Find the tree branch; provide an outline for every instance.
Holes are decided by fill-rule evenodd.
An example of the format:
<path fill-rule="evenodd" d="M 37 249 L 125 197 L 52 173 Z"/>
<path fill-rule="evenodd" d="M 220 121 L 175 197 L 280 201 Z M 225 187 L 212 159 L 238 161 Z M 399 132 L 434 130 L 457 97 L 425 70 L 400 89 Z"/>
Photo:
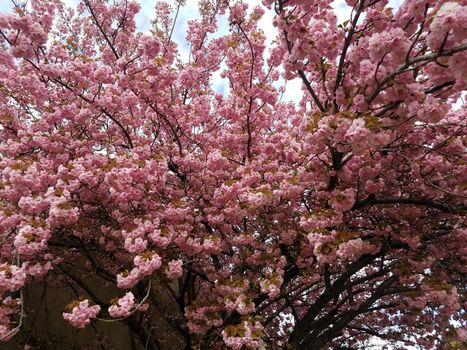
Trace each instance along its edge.
<path fill-rule="evenodd" d="M 347 51 L 351 43 L 353 35 L 354 35 L 356 26 L 359 18 L 364 8 L 364 0 L 360 0 L 358 8 L 355 15 L 353 19 L 349 30 L 345 38 L 344 45 L 342 49 L 338 65 L 336 80 L 334 87 L 334 96 L 338 88 L 343 79 L 343 70 Z"/>
<path fill-rule="evenodd" d="M 436 201 L 428 199 L 420 198 L 385 198 L 377 199 L 372 197 L 368 197 L 367 199 L 359 201 L 355 203 L 351 210 L 354 210 L 362 208 L 366 206 L 382 204 L 387 204 L 420 205 L 434 208 L 446 213 L 460 213 L 466 210 L 467 206 L 463 205 L 456 206 L 452 206 Z"/>
<path fill-rule="evenodd" d="M 324 113 L 326 111 L 324 107 L 320 101 L 314 90 L 306 76 L 303 70 L 298 70 L 298 73 L 306 87 L 320 111 Z"/>
<path fill-rule="evenodd" d="M 91 5 L 90 4 L 89 0 L 84 0 L 84 2 L 90 13 L 96 25 L 106 41 L 117 60 L 120 58 L 120 57 L 114 46 L 108 37 L 103 28 L 99 22 L 95 13 Z"/>
<path fill-rule="evenodd" d="M 405 64 L 386 76 L 377 86 L 373 94 L 366 100 L 369 105 L 379 94 L 383 86 L 392 79 L 398 75 L 404 72 L 411 66 L 417 63 L 422 62 L 434 60 L 440 57 L 445 57 L 454 55 L 456 53 L 463 51 L 467 49 L 467 44 L 463 44 L 447 50 L 443 50 L 436 52 L 413 58 L 412 60 L 408 60 Z"/>

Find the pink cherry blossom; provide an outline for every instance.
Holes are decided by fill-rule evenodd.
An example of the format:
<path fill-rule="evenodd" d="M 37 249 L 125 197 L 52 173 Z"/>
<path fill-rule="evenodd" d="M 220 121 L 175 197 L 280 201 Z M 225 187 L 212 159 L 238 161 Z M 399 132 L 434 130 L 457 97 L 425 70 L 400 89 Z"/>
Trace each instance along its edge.
<path fill-rule="evenodd" d="M 181 277 L 183 270 L 182 268 L 183 262 L 182 260 L 173 260 L 168 263 L 168 267 L 166 271 L 166 274 L 168 278 L 172 278 L 173 279 Z"/>
<path fill-rule="evenodd" d="M 325 349 L 374 347 L 439 349 L 460 348 L 465 340 L 465 283 L 467 179 L 465 92 L 467 88 L 466 0 L 346 0 L 347 11 L 333 0 L 276 0 L 250 1 L 201 0 L 197 17 L 187 21 L 187 1 L 155 1 L 153 18 L 149 19 L 140 0 L 114 0 L 32 0 L 26 4 L 16 1 L 0 15 L 0 339 L 27 345 L 36 332 L 35 315 L 60 315 L 78 329 L 97 323 L 80 344 L 83 348 L 109 347 L 107 333 L 128 325 L 129 337 L 146 348 L 259 349 Z M 74 345 L 74 334 L 62 334 L 52 321 L 47 336 Z M 88 298 L 70 302 L 65 312 L 49 301 L 53 292 L 56 300 L 82 294 Z M 109 317 L 96 317 L 104 306 Z M 43 299 L 33 297 L 44 289 Z"/>
<path fill-rule="evenodd" d="M 96 305 L 90 306 L 88 298 L 84 300 L 77 303 L 79 304 L 72 308 L 70 312 L 65 312 L 62 314 L 64 319 L 68 321 L 73 326 L 80 329 L 84 328 L 89 324 L 90 324 L 92 319 L 96 318 L 97 315 L 100 311 L 100 306 Z"/>
<path fill-rule="evenodd" d="M 121 317 L 125 317 L 129 315 L 130 315 L 133 310 L 135 304 L 134 297 L 133 293 L 129 292 L 122 296 L 124 297 L 118 299 L 115 304 L 109 307 L 108 311 L 111 317 L 117 318 Z"/>

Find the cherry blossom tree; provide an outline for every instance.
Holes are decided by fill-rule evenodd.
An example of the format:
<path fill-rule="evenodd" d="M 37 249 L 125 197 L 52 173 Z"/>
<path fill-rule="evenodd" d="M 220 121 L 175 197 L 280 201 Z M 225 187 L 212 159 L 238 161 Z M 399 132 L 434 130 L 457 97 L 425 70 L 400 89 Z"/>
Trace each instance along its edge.
<path fill-rule="evenodd" d="M 423 349 L 459 349 L 466 344 L 465 284 L 467 236 L 465 213 L 467 201 L 466 114 L 461 96 L 467 85 L 467 0 L 409 0 L 393 11 L 386 0 L 346 0 L 352 10 L 350 18 L 339 25 L 330 0 L 264 0 L 262 7 L 248 7 L 247 1 L 199 0 L 200 19 L 190 22 L 186 37 L 190 50 L 189 60 L 183 60 L 172 37 L 181 1 L 156 3 L 156 16 L 148 33 L 137 32 L 135 21 L 139 3 L 129 0 L 82 0 L 74 10 L 59 0 L 31 0 L 27 6 L 17 3 L 14 13 L 0 16 L 0 339 L 30 346 L 40 345 L 30 335 L 32 305 L 24 294 L 42 285 L 67 289 L 76 294 L 63 309 L 63 326 L 93 327 L 99 340 L 99 323 L 128 325 L 136 348 L 163 349 L 362 349 L 377 338 L 397 349 L 417 344 Z M 303 84 L 299 104 L 281 102 L 284 81 L 299 78 Z M 266 36 L 258 23 L 266 11 L 273 11 L 277 37 L 266 51 Z M 213 89 L 213 74 L 219 74 L 229 85 L 223 94 Z M 229 31 L 219 32 L 218 21 L 221 15 L 228 17 Z M 115 299 L 105 298 L 103 290 L 114 292 Z"/>

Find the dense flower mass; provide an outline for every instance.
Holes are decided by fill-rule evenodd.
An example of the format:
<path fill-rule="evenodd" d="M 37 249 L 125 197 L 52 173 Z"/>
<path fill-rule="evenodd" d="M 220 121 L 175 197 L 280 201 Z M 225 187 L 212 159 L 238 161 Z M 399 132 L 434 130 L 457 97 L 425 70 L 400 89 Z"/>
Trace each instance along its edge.
<path fill-rule="evenodd" d="M 157 1 L 150 29 L 142 34 L 135 26 L 140 6 L 135 0 L 80 0 L 74 9 L 61 0 L 32 0 L 26 5 L 16 0 L 13 13 L 0 15 L 0 340 L 11 340 L 22 346 L 48 347 L 34 331 L 36 314 L 58 314 L 65 327 L 91 328 L 96 338 L 82 348 L 120 348 L 123 344 L 110 344 L 107 325 L 123 324 L 133 343 L 149 349 L 362 349 L 383 343 L 398 350 L 417 344 L 423 349 L 459 350 L 465 343 L 467 229 L 466 112 L 463 98 L 467 89 L 467 4 L 465 0 L 407 0 L 393 10 L 387 0 L 348 0 L 350 18 L 338 20 L 331 0 L 265 0 L 257 7 L 238 0 L 199 0 L 199 18 L 189 22 L 186 37 L 189 56 L 175 42 L 180 10 L 186 1 Z M 295 103 L 283 101 L 286 81 L 297 79 L 303 84 Z M 48 310 L 47 292 L 72 302 Z M 266 14 L 273 14 L 274 40 L 262 28 Z M 66 331 L 67 347 L 80 333 Z M 220 79 L 226 86 L 221 92 L 216 87 Z"/>

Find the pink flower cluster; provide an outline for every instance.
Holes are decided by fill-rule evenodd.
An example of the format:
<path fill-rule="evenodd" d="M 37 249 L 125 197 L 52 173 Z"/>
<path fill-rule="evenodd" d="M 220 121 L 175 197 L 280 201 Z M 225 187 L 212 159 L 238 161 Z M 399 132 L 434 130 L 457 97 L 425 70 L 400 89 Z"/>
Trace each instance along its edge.
<path fill-rule="evenodd" d="M 140 271 L 141 276 L 149 276 L 157 269 L 161 266 L 161 259 L 159 255 L 155 253 L 151 252 L 147 252 L 136 256 L 134 259 L 134 263 L 135 267 Z"/>
<path fill-rule="evenodd" d="M 203 334 L 211 328 L 216 327 L 220 327 L 224 321 L 220 317 L 219 312 L 219 307 L 215 306 L 205 306 L 189 305 L 185 310 L 185 316 L 188 320 L 187 325 L 191 332 L 198 334 Z"/>
<path fill-rule="evenodd" d="M 355 201 L 355 190 L 353 189 L 345 189 L 347 190 L 335 191 L 333 192 L 331 197 L 330 204 L 333 209 L 337 212 L 343 212 L 349 210 L 353 205 Z"/>
<path fill-rule="evenodd" d="M 130 271 L 125 271 L 121 273 L 117 274 L 117 284 L 118 288 L 130 288 L 137 284 L 139 282 L 140 274 L 138 269 L 134 268 Z"/>
<path fill-rule="evenodd" d="M 368 241 L 364 241 L 360 238 L 355 239 L 351 239 L 345 242 L 340 243 L 336 252 L 337 256 L 342 259 L 355 260 L 361 256 L 365 254 L 374 254 L 378 252 L 380 248 L 378 245 L 372 244 Z"/>
<path fill-rule="evenodd" d="M 263 327 L 261 323 L 257 321 L 246 320 L 242 324 L 235 326 L 240 332 L 237 331 L 235 335 L 229 335 L 225 329 L 222 333 L 223 340 L 226 345 L 231 348 L 235 350 L 239 350 L 243 348 L 252 349 L 264 349 L 265 345 L 264 341 L 260 338 L 263 331 Z"/>
<path fill-rule="evenodd" d="M 48 262 L 42 263 L 36 262 L 38 263 L 27 262 L 23 264 L 23 267 L 28 275 L 35 276 L 41 276 L 46 274 L 52 267 L 52 263 L 50 261 L 46 261 Z"/>
<path fill-rule="evenodd" d="M 46 248 L 48 239 L 50 238 L 50 230 L 46 228 L 40 227 L 34 227 L 27 225 L 19 229 L 18 233 L 15 238 L 14 244 L 18 252 L 23 255 L 34 254 L 40 253 L 42 251 Z"/>
<path fill-rule="evenodd" d="M 243 294 L 242 294 L 235 298 L 236 297 L 231 298 L 227 297 L 225 300 L 225 305 L 227 309 L 231 311 L 236 310 L 239 314 L 244 315 L 250 314 L 250 313 L 254 312 L 255 308 L 255 304 L 248 298 Z"/>
<path fill-rule="evenodd" d="M 127 251 L 131 253 L 135 253 L 138 254 L 146 250 L 147 248 L 147 241 L 140 237 L 132 237 L 130 236 L 125 239 L 124 246 Z"/>
<path fill-rule="evenodd" d="M 448 1 L 441 5 L 441 6 L 435 14 L 429 27 L 431 32 L 428 38 L 428 44 L 435 50 L 440 48 L 444 40 L 447 33 L 451 33 L 450 42 L 449 44 L 453 42 L 459 43 L 465 41 L 465 37 L 467 36 L 467 30 L 465 24 L 467 20 L 467 14 L 464 7 L 461 2 L 453 1 Z"/>
<path fill-rule="evenodd" d="M 269 278 L 261 279 L 259 283 L 261 290 L 262 293 L 267 293 L 270 298 L 274 298 L 278 296 L 280 292 L 280 288 L 284 279 L 281 276 L 276 274 L 272 274 Z"/>
<path fill-rule="evenodd" d="M 130 315 L 133 310 L 135 304 L 134 297 L 133 293 L 129 292 L 128 292 L 121 298 L 116 301 L 116 303 L 108 308 L 108 311 L 111 317 L 116 318 L 121 317 L 125 317 L 129 315 Z"/>
<path fill-rule="evenodd" d="M 98 305 L 89 306 L 89 299 L 84 299 L 86 300 L 80 301 L 77 305 L 72 308 L 71 312 L 63 312 L 62 314 L 64 319 L 68 321 L 73 326 L 77 328 L 83 329 L 90 324 L 92 319 L 96 318 L 101 309 L 102 308 Z"/>
<path fill-rule="evenodd" d="M 165 273 L 168 278 L 172 279 L 176 279 L 182 276 L 183 269 L 182 271 L 183 261 L 181 260 L 173 260 L 168 263 L 168 266 Z"/>
<path fill-rule="evenodd" d="M 154 271 L 160 267 L 162 263 L 159 255 L 155 253 L 147 251 L 139 255 L 136 255 L 133 261 L 135 267 L 129 272 L 125 272 L 117 274 L 117 286 L 120 288 L 130 288 L 139 282 L 141 278 L 151 275 Z"/>
<path fill-rule="evenodd" d="M 23 268 L 13 265 L 6 263 L 2 263 L 4 264 L 0 264 L 0 294 L 6 291 L 15 291 L 21 288 L 24 284 L 26 280 L 26 274 Z"/>

